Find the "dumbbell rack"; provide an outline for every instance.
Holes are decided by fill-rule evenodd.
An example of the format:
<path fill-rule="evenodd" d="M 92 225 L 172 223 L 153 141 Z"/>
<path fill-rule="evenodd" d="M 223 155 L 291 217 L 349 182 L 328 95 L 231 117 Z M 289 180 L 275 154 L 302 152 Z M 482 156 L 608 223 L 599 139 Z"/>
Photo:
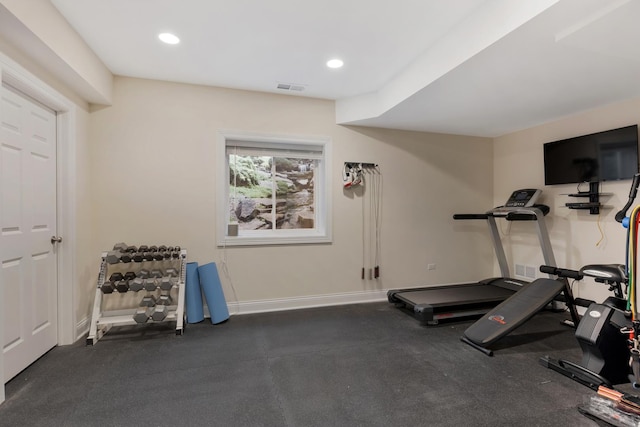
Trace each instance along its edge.
<path fill-rule="evenodd" d="M 90 329 L 86 342 L 87 345 L 94 345 L 114 326 L 141 325 L 141 323 L 136 322 L 133 317 L 137 308 L 130 309 L 103 311 L 104 295 L 100 288 L 107 280 L 109 264 L 106 262 L 107 252 L 103 252 L 98 279 L 92 314 Z M 187 251 L 182 249 L 178 258 L 179 266 L 178 282 L 176 285 L 178 293 L 178 297 L 177 304 L 168 307 L 169 310 L 167 316 L 162 321 L 155 321 L 151 319 L 145 324 L 154 323 L 159 323 L 172 321 L 176 321 L 176 335 L 182 335 L 184 331 L 184 316 L 186 269 L 186 261 Z M 142 263 L 131 262 L 132 265 L 138 264 L 142 265 Z M 121 294 L 113 293 L 112 296 L 126 294 Z"/>

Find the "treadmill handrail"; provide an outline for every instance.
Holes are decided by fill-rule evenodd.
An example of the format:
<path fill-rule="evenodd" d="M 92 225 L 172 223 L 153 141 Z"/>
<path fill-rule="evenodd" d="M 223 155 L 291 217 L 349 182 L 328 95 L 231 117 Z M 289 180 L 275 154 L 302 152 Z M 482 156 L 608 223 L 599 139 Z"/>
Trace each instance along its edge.
<path fill-rule="evenodd" d="M 528 207 L 497 207 L 490 210 L 483 214 L 453 214 L 453 220 L 475 220 L 482 219 L 487 220 L 490 229 L 490 233 L 496 256 L 502 277 L 510 277 L 510 271 L 495 218 L 502 218 L 511 221 L 527 220 L 528 221 L 534 220 L 537 225 L 537 232 L 544 259 L 545 264 L 550 265 L 556 265 L 554 256 L 544 219 L 545 215 L 549 212 L 549 207 L 545 205 L 536 205 Z"/>
<path fill-rule="evenodd" d="M 488 215 L 486 213 L 484 214 L 454 214 L 453 217 L 454 220 L 486 220 Z"/>
<path fill-rule="evenodd" d="M 453 220 L 472 220 L 485 219 L 489 216 L 501 218 L 505 218 L 509 220 L 525 220 L 538 219 L 545 216 L 549 212 L 549 208 L 544 205 L 536 205 L 529 207 L 512 207 L 500 206 L 489 210 L 482 214 L 453 214 Z M 518 218 L 518 216 L 529 216 L 529 218 Z"/>

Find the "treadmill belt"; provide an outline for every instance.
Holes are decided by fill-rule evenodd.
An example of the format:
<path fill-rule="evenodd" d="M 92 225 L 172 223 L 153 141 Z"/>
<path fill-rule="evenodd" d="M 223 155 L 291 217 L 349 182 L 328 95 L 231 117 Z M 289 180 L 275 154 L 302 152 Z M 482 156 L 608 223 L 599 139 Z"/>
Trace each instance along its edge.
<path fill-rule="evenodd" d="M 427 288 L 420 290 L 404 292 L 396 294 L 396 298 L 409 302 L 414 305 L 429 305 L 433 306 L 444 305 L 460 305 L 503 300 L 514 294 L 514 291 L 496 286 L 477 284 L 465 285 L 453 285 L 445 287 L 441 287 Z"/>

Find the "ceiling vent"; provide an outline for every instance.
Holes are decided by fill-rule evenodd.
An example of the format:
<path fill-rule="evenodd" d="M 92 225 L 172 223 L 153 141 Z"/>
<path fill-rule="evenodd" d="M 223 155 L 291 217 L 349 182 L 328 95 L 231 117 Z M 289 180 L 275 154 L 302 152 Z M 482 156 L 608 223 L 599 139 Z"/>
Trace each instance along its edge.
<path fill-rule="evenodd" d="M 277 85 L 277 89 L 281 90 L 301 92 L 305 90 L 305 85 L 296 84 L 284 83 L 278 83 Z"/>

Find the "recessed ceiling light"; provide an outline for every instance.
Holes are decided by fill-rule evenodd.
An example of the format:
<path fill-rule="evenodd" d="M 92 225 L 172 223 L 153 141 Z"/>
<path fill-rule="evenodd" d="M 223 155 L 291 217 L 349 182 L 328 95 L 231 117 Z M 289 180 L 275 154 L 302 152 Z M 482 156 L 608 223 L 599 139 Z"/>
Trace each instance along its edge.
<path fill-rule="evenodd" d="M 344 64 L 345 63 L 341 60 L 336 58 L 337 59 L 332 59 L 330 60 L 326 63 L 327 67 L 332 68 L 341 68 Z"/>
<path fill-rule="evenodd" d="M 165 43 L 170 44 L 177 44 L 181 41 L 178 37 L 173 34 L 169 33 L 162 33 L 158 35 L 158 38 Z"/>

